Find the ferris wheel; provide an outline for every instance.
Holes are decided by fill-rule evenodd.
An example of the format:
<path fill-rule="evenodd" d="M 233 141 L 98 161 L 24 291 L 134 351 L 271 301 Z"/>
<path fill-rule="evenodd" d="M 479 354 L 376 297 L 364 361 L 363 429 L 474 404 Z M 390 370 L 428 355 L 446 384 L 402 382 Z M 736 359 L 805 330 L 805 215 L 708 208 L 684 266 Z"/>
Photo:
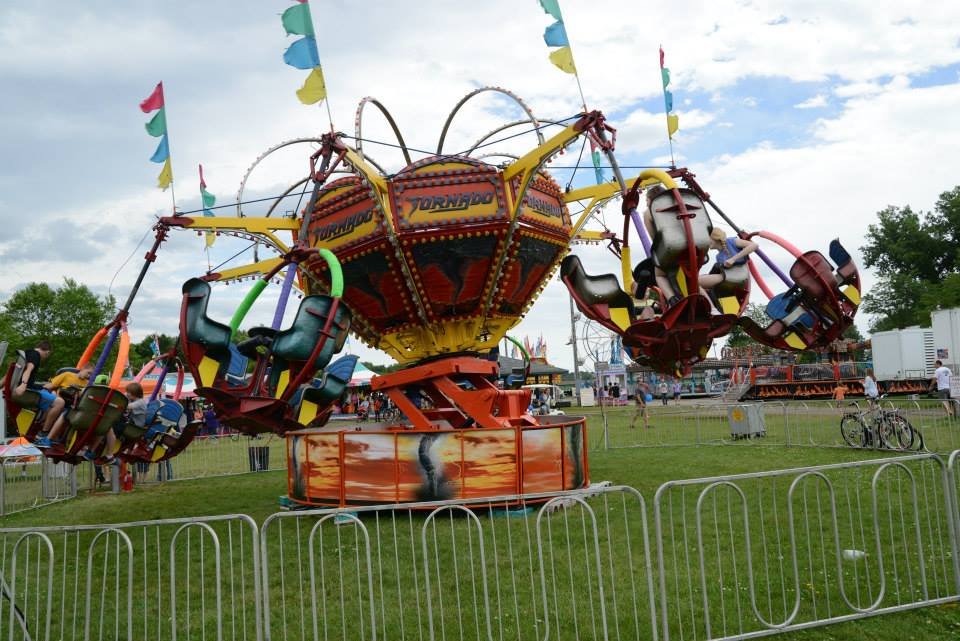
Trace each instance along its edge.
<path fill-rule="evenodd" d="M 614 363 L 618 362 L 628 364 L 633 363 L 624 351 L 621 338 L 598 323 L 587 319 L 583 324 L 580 339 L 588 359 L 595 363 Z"/>

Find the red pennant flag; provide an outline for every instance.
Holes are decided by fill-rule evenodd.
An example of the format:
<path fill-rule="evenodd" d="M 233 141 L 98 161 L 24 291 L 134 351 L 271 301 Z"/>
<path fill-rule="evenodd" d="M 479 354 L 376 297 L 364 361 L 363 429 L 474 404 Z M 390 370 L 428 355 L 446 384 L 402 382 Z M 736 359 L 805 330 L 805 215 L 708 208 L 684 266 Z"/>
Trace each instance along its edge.
<path fill-rule="evenodd" d="M 660 67 L 663 68 L 664 66 L 664 51 L 662 47 L 662 45 L 659 49 L 660 63 Z"/>
<path fill-rule="evenodd" d="M 142 112 L 147 113 L 164 107 L 164 99 L 162 82 L 160 82 L 148 98 L 139 104 Z"/>

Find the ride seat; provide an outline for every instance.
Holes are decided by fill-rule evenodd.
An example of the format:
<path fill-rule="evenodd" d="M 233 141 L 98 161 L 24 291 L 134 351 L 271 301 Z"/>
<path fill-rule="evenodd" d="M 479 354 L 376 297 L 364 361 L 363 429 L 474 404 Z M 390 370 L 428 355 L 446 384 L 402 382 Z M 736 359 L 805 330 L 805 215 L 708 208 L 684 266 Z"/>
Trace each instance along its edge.
<path fill-rule="evenodd" d="M 127 406 L 127 399 L 124 394 L 105 385 L 91 385 L 84 389 L 79 398 L 75 407 L 69 411 L 66 417 L 72 428 L 80 435 L 96 423 L 95 435 L 103 435 L 115 423 L 120 420 Z M 97 417 L 103 407 L 103 413 L 97 423 Z"/>
<path fill-rule="evenodd" d="M 229 348 L 232 331 L 229 326 L 209 318 L 206 313 L 211 291 L 210 284 L 198 278 L 193 278 L 184 283 L 182 291 L 188 298 L 185 304 L 186 308 L 184 313 L 185 323 L 184 331 L 188 342 L 201 344 L 205 349 L 207 355 L 223 364 L 228 363 L 231 357 Z"/>
<path fill-rule="evenodd" d="M 750 275 L 748 264 L 745 263 L 728 268 L 721 267 L 725 276 L 725 280 L 714 287 L 717 294 L 721 296 L 734 293 L 744 289 L 749 281 Z"/>
<path fill-rule="evenodd" d="M 30 389 L 25 390 L 23 394 L 16 394 L 15 390 L 19 385 L 22 375 L 27 363 L 24 350 L 17 350 L 15 363 L 9 379 L 10 383 L 10 400 L 25 409 L 38 410 L 41 398 L 38 391 Z"/>
<path fill-rule="evenodd" d="M 297 361 L 303 362 L 309 359 L 316 345 L 321 340 L 321 333 L 333 301 L 331 297 L 324 295 L 313 295 L 304 298 L 290 328 L 277 332 L 273 340 L 271 351 L 274 357 L 287 362 Z M 351 315 L 344 305 L 337 308 L 336 316 L 330 328 L 331 338 L 324 344 L 313 365 L 318 370 L 324 368 L 329 362 L 333 354 L 341 350 L 348 335 Z"/>
<path fill-rule="evenodd" d="M 830 242 L 829 249 L 829 254 L 832 261 L 837 265 L 836 276 L 837 282 L 841 285 L 849 281 L 858 273 L 850 255 L 841 244 L 837 238 Z"/>
<path fill-rule="evenodd" d="M 299 423 L 307 426 L 320 412 L 321 408 L 325 408 L 341 396 L 349 383 L 358 360 L 357 355 L 348 355 L 341 358 L 329 365 L 320 379 L 314 379 L 310 385 L 304 385 L 290 403 L 297 408 L 295 414 Z"/>
<path fill-rule="evenodd" d="M 231 356 L 225 376 L 225 380 L 229 386 L 234 387 L 245 385 L 248 377 L 247 372 L 249 357 L 241 353 L 236 345 L 230 343 L 229 348 Z"/>
<path fill-rule="evenodd" d="M 826 302 L 830 298 L 827 288 L 828 284 L 836 282 L 831 265 L 821 253 L 816 251 L 808 251 L 796 260 L 790 270 L 790 276 L 809 299 Z"/>
<path fill-rule="evenodd" d="M 591 314 L 601 317 L 607 317 L 623 330 L 630 325 L 636 314 L 632 297 L 621 289 L 619 281 L 613 274 L 594 276 L 587 275 L 579 258 L 574 255 L 568 255 L 561 263 L 561 278 L 573 291 L 578 301 L 591 309 Z M 608 309 L 606 313 L 596 307 L 605 305 Z"/>
<path fill-rule="evenodd" d="M 815 322 L 813 316 L 800 305 L 801 299 L 799 291 L 792 289 L 785 293 L 774 296 L 768 303 L 766 309 L 767 314 L 776 321 L 782 322 L 786 327 L 797 326 L 807 330 L 812 330 Z"/>
<path fill-rule="evenodd" d="M 184 409 L 180 403 L 171 399 L 160 399 L 149 403 L 146 424 L 146 436 L 149 438 L 159 433 L 168 433 L 171 429 L 178 432 L 182 431 L 186 426 L 187 420 Z M 126 430 L 123 436 L 127 436 Z"/>
<path fill-rule="evenodd" d="M 652 249 L 657 265 L 663 268 L 676 267 L 679 261 L 687 255 L 688 248 L 686 232 L 682 219 L 677 217 L 680 213 L 680 208 L 672 191 L 667 191 L 655 197 L 650 204 L 650 208 L 654 230 Z M 709 215 L 703 202 L 696 193 L 688 189 L 678 190 L 688 213 L 693 243 L 697 250 L 706 251 L 710 245 L 710 234 L 713 228 Z"/>

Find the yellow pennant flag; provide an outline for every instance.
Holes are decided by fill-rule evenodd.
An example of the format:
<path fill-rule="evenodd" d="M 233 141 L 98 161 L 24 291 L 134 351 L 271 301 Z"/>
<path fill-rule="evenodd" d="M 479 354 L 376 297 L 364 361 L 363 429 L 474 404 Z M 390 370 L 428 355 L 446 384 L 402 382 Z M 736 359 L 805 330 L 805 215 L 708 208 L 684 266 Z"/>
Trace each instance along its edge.
<path fill-rule="evenodd" d="M 170 158 L 169 157 L 165 160 L 163 168 L 158 177 L 158 185 L 162 190 L 166 190 L 170 185 L 172 181 L 172 170 Z"/>
<path fill-rule="evenodd" d="M 319 102 L 326 98 L 327 94 L 322 69 L 318 64 L 311 72 L 301 88 L 296 93 L 300 101 L 304 104 L 311 105 Z"/>
<path fill-rule="evenodd" d="M 555 50 L 549 56 L 550 61 L 561 70 L 567 73 L 576 74 L 576 70 L 571 50 L 569 46 L 565 46 Z"/>
<path fill-rule="evenodd" d="M 667 116 L 668 136 L 672 139 L 673 135 L 677 132 L 678 128 L 678 116 L 669 114 Z"/>

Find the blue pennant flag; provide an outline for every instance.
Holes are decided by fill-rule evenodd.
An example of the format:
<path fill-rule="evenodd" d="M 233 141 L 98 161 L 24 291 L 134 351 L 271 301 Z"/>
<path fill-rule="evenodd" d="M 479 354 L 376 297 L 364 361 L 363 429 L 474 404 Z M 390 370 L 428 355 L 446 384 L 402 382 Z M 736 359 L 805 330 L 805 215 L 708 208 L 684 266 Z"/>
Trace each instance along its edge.
<path fill-rule="evenodd" d="M 543 35 L 545 43 L 549 46 L 560 47 L 569 46 L 569 43 L 564 23 L 559 20 L 546 28 Z"/>
<path fill-rule="evenodd" d="M 169 158 L 169 152 L 168 139 L 166 134 L 164 134 L 155 151 L 150 160 L 156 163 L 163 163 Z"/>
<path fill-rule="evenodd" d="M 306 36 L 294 42 L 286 51 L 283 56 L 285 63 L 296 68 L 306 70 L 312 69 L 320 65 L 319 56 L 315 37 L 310 36 Z"/>
<path fill-rule="evenodd" d="M 672 92 L 668 90 L 664 90 L 664 96 L 666 111 L 668 113 L 673 111 L 673 97 Z"/>

